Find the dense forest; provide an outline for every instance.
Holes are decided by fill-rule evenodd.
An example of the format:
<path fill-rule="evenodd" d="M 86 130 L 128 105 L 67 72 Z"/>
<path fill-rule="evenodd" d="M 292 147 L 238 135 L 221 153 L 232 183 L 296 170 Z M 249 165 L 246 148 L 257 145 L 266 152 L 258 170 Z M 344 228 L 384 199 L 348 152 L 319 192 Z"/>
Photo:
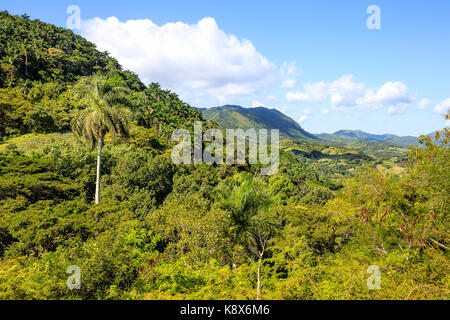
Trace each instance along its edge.
<path fill-rule="evenodd" d="M 422 136 L 420 146 L 392 149 L 390 145 L 335 146 L 299 139 L 286 139 L 281 142 L 279 173 L 272 176 L 259 176 L 259 165 L 176 165 L 171 162 L 172 131 L 180 127 L 193 131 L 194 121 L 203 121 L 203 129 L 218 127 L 217 121 L 206 121 L 199 110 L 192 108 L 173 92 L 163 89 L 156 81 L 147 86 L 131 71 L 123 70 L 117 60 L 95 49 L 95 45 L 68 30 L 3 11 L 0 18 L 0 299 L 448 299 L 450 294 L 449 257 L 450 132 L 448 128 L 436 132 L 435 137 Z M 78 266 L 81 273 L 81 288 L 72 290 L 67 287 L 68 266 Z M 368 267 L 376 265 L 382 271 L 379 289 L 367 287 Z"/>

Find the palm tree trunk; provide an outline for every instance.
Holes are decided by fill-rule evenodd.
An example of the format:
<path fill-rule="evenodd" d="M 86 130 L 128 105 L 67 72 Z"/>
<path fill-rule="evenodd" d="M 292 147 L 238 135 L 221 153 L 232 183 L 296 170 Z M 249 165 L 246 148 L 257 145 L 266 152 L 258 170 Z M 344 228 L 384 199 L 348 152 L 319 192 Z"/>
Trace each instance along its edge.
<path fill-rule="evenodd" d="M 261 253 L 258 262 L 257 279 L 257 300 L 260 300 L 261 290 L 261 268 L 262 256 Z"/>
<path fill-rule="evenodd" d="M 96 181 L 95 201 L 95 204 L 98 204 L 100 201 L 100 187 L 101 167 L 101 157 L 102 145 L 103 143 L 102 138 L 99 138 L 98 143 L 98 149 L 97 162 Z"/>

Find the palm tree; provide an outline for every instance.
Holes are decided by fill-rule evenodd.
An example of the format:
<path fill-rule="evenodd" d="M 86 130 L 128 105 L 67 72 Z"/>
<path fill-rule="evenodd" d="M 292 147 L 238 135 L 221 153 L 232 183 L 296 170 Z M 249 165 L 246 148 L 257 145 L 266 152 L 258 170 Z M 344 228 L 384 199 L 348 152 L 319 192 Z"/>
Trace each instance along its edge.
<path fill-rule="evenodd" d="M 216 197 L 221 208 L 230 212 L 230 229 L 229 229 L 231 241 L 235 245 L 239 244 L 244 246 L 248 251 L 256 255 L 258 260 L 257 269 L 257 300 L 259 300 L 261 295 L 261 266 L 268 243 L 278 227 L 274 217 L 269 214 L 267 210 L 270 205 L 270 197 L 262 185 L 248 177 L 246 177 L 242 184 L 235 187 L 230 191 L 225 188 L 221 188 L 217 190 Z M 232 262 L 234 270 L 237 266 Z M 235 257 L 235 252 L 233 252 L 233 261 Z"/>
<path fill-rule="evenodd" d="M 120 83 L 114 83 L 106 80 L 102 75 L 95 75 L 90 77 L 82 78 L 77 86 L 78 95 L 86 105 L 86 108 L 80 111 L 74 118 L 72 122 L 72 129 L 76 136 L 84 138 L 90 143 L 92 147 L 97 143 L 98 149 L 96 179 L 95 203 L 98 204 L 100 200 L 101 155 L 104 137 L 108 132 L 115 138 L 119 136 L 127 137 L 129 130 L 130 109 L 133 105 L 127 94 L 129 91 L 125 86 Z"/>
<path fill-rule="evenodd" d="M 24 58 L 25 66 L 25 74 L 27 77 L 28 73 L 28 60 L 30 48 L 30 46 L 28 42 L 28 39 L 23 39 L 23 40 L 19 47 L 20 53 Z"/>
<path fill-rule="evenodd" d="M 248 231 L 248 247 L 250 251 L 256 255 L 258 259 L 257 268 L 257 295 L 256 299 L 260 301 L 262 284 L 261 277 L 261 267 L 263 260 L 269 241 L 276 231 L 280 226 L 276 224 L 274 217 L 267 214 L 267 212 L 253 218 L 251 222 L 251 227 Z"/>

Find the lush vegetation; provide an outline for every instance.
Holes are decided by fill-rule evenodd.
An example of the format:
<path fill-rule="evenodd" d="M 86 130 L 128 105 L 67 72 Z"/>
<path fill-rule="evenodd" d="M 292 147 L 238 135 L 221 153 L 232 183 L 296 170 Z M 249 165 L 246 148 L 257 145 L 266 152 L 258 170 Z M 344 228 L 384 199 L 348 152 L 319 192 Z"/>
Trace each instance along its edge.
<path fill-rule="evenodd" d="M 171 133 L 176 127 L 192 130 L 194 120 L 204 121 L 204 129 L 218 124 L 202 120 L 202 114 L 156 83 L 146 86 L 131 72 L 122 70 L 116 61 L 70 31 L 2 12 L 0 16 L 0 60 L 2 68 L 0 96 L 1 145 L 0 150 L 0 299 L 449 299 L 449 198 L 450 190 L 449 129 L 438 132 L 434 139 L 423 137 L 421 146 L 410 148 L 406 157 L 400 156 L 395 163 L 403 169 L 398 173 L 387 168 L 394 154 L 383 158 L 357 150 L 310 141 L 289 139 L 282 142 L 279 174 L 261 177 L 257 165 L 174 165 L 171 160 Z M 381 288 L 371 290 L 366 285 L 368 265 L 378 265 L 381 270 Z M 77 265 L 81 271 L 81 289 L 67 289 L 67 267 Z M 18 51 L 19 43 L 28 43 L 29 49 Z"/>
<path fill-rule="evenodd" d="M 269 109 L 264 107 L 248 108 L 244 108 L 240 106 L 230 105 L 225 105 L 225 106 L 206 109 L 202 109 L 205 120 L 218 121 L 218 127 L 223 129 L 236 128 L 247 129 L 251 128 L 266 129 L 278 129 L 280 132 L 280 137 L 284 138 L 310 140 L 318 140 L 315 136 L 303 129 L 297 122 L 275 109 Z"/>
<path fill-rule="evenodd" d="M 318 134 L 317 136 L 325 140 L 333 141 L 338 142 L 363 141 L 368 142 L 382 142 L 394 144 L 403 146 L 416 145 L 418 144 L 418 138 L 411 136 L 403 136 L 403 137 L 391 134 L 380 134 L 382 135 L 370 134 L 362 131 L 356 130 L 340 130 L 332 134 Z"/>

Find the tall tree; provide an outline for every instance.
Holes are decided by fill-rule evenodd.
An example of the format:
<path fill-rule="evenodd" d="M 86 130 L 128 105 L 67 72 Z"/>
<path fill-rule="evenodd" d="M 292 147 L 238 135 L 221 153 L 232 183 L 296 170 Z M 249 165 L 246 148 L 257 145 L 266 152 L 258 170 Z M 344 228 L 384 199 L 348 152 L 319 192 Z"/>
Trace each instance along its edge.
<path fill-rule="evenodd" d="M 120 136 L 127 137 L 129 132 L 130 109 L 133 105 L 128 95 L 129 91 L 123 83 L 109 81 L 100 75 L 95 75 L 90 77 L 82 78 L 77 86 L 77 93 L 87 107 L 80 111 L 74 118 L 72 122 L 72 129 L 76 136 L 86 139 L 90 143 L 92 147 L 97 143 L 98 151 L 97 162 L 95 202 L 97 205 L 100 201 L 101 154 L 105 135 L 109 132 L 115 138 Z"/>
<path fill-rule="evenodd" d="M 275 217 L 269 213 L 267 209 L 270 205 L 270 196 L 261 183 L 253 180 L 249 177 L 246 177 L 242 184 L 234 187 L 231 191 L 224 188 L 217 189 L 216 199 L 218 200 L 221 207 L 230 213 L 229 230 L 231 240 L 234 245 L 241 245 L 247 250 L 256 256 L 258 261 L 257 268 L 257 300 L 259 300 L 261 295 L 261 267 L 264 255 L 269 241 L 278 227 Z M 233 268 L 236 268 L 234 261 L 236 253 L 233 251 Z"/>
<path fill-rule="evenodd" d="M 25 65 L 25 74 L 27 77 L 28 73 L 28 62 L 30 47 L 28 40 L 29 39 L 23 39 L 22 43 L 21 43 L 19 48 L 20 52 L 21 55 L 23 56 Z"/>

